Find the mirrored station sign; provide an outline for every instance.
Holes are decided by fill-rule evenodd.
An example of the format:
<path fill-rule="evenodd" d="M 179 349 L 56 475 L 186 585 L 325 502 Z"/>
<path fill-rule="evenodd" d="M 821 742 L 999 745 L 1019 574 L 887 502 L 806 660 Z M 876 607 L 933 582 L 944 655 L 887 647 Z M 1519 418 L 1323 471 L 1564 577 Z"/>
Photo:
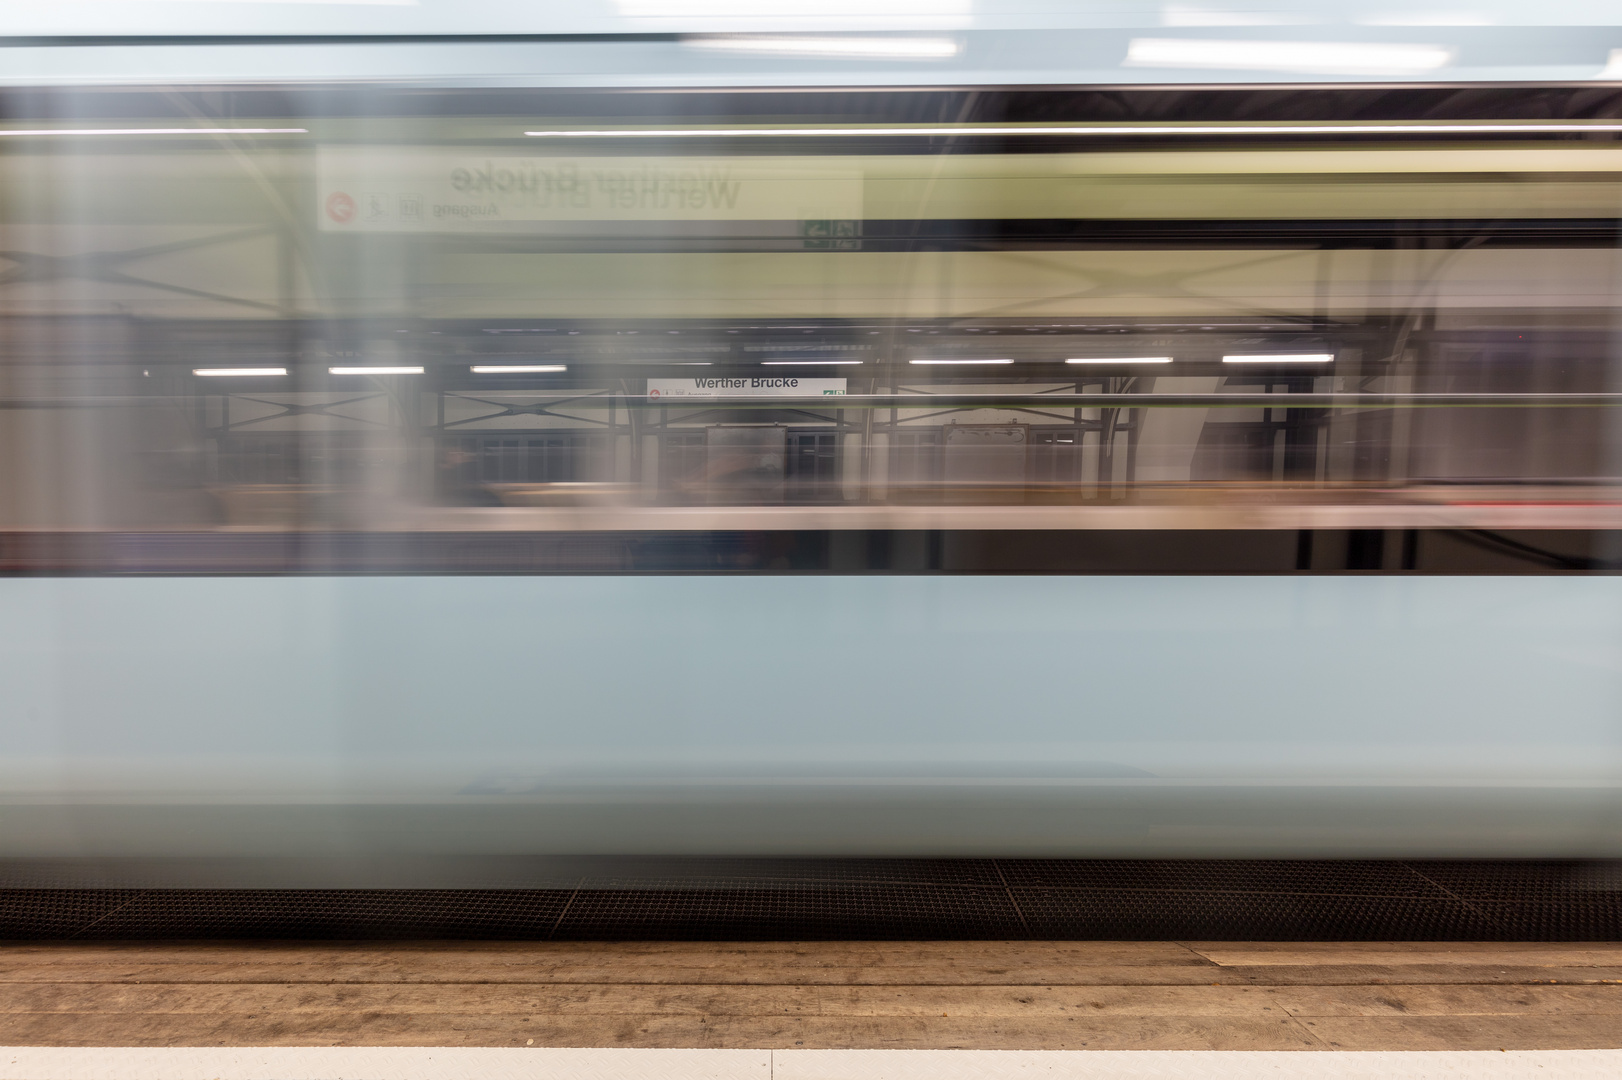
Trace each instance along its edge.
<path fill-rule="evenodd" d="M 580 221 L 858 221 L 862 216 L 863 180 L 859 170 L 833 167 L 824 159 L 794 158 L 597 157 L 519 156 L 433 148 L 349 149 L 324 148 L 319 157 L 318 225 L 325 232 L 508 231 L 517 226 Z"/>
<path fill-rule="evenodd" d="M 785 396 L 789 397 L 845 395 L 847 382 L 846 378 L 807 378 L 766 376 L 758 377 L 671 379 L 648 379 L 647 395 L 650 400 L 694 398 Z"/>

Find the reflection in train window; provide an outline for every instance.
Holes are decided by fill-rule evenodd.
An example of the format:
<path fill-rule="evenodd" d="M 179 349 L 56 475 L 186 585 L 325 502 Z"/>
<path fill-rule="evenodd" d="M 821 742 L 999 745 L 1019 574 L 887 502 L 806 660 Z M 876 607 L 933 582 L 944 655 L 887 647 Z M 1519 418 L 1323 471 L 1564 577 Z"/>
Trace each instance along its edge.
<path fill-rule="evenodd" d="M 1519 567 L 1588 567 L 1555 532 L 1622 530 L 1614 354 L 1616 209 L 1622 197 L 1611 139 L 1508 132 L 1485 139 L 1278 137 L 1263 147 L 1236 136 L 1100 141 L 806 137 L 790 146 L 725 138 L 726 124 L 751 122 L 741 99 L 682 98 L 681 122 L 721 124 L 701 150 L 661 142 L 541 144 L 497 113 L 474 122 L 480 96 L 458 98 L 456 125 L 427 98 L 381 90 L 364 100 L 313 98 L 328 123 L 266 122 L 280 133 L 239 142 L 6 140 L 8 259 L 79 257 L 48 277 L 0 281 L 8 322 L 2 386 L 11 447 L 0 460 L 0 530 L 335 530 L 432 537 L 446 533 L 678 535 L 721 552 L 742 533 L 850 533 L 796 544 L 791 565 L 879 563 L 930 533 L 1132 530 L 1182 535 L 1243 528 L 1303 533 L 1285 570 L 1392 568 L 1443 550 L 1461 568 L 1488 552 Z M 602 175 L 564 201 L 496 193 L 475 206 L 454 187 L 470 163 L 500 158 L 525 177 Z M 623 99 L 580 92 L 568 107 L 609 127 Z M 869 119 L 910 115 L 901 95 L 874 92 L 859 103 Z M 626 195 L 626 171 L 677 178 L 659 198 Z M 374 108 L 389 113 L 388 140 L 361 144 L 333 132 L 365 129 Z M 1412 559 L 1385 552 L 1402 531 L 1424 530 Z M 121 110 L 171 107 L 134 94 Z M 129 274 L 78 273 L 113 259 Z"/>

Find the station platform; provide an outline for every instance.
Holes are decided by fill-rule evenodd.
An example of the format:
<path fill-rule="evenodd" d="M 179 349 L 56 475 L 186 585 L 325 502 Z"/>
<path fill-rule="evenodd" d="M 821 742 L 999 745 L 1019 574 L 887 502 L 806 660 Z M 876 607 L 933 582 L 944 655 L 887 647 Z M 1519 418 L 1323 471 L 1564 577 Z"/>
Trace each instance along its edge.
<path fill-rule="evenodd" d="M 1622 1048 L 1622 943 L 1351 943 L 918 941 L 910 942 L 585 942 L 364 944 L 86 943 L 13 944 L 0 949 L 0 1044 L 11 1046 L 324 1046 L 1104 1050 L 1541 1050 Z"/>
<path fill-rule="evenodd" d="M 48 866 L 13 866 L 0 896 L 0 1080 L 435 1080 L 439 1077 L 881 1080 L 1060 1077 L 1594 1077 L 1622 1075 L 1622 887 L 1616 863 L 1588 861 L 577 860 L 534 871 L 568 879 L 571 887 L 458 889 L 169 888 L 138 885 L 133 868 L 102 867 L 121 887 L 63 888 Z"/>

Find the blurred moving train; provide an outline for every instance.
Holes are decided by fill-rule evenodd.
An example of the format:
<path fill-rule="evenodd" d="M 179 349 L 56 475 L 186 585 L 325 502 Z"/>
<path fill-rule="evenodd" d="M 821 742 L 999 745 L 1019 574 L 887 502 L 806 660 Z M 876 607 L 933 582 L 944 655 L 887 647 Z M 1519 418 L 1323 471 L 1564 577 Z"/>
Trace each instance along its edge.
<path fill-rule="evenodd" d="M 9 882 L 469 883 L 544 879 L 549 859 L 588 855 L 1622 855 L 1622 473 L 1618 335 L 1622 169 L 1622 24 L 1592 4 L 1489 5 L 1466 15 L 1320 5 L 713 4 L 519 5 L 119 3 L 13 6 L 0 101 L 0 864 Z"/>

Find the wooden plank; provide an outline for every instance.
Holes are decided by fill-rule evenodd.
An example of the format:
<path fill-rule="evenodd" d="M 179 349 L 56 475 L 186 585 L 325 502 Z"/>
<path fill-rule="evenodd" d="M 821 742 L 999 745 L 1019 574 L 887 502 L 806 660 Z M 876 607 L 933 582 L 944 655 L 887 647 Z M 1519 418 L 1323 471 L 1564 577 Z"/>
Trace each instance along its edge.
<path fill-rule="evenodd" d="M 1208 976 L 1226 984 L 1270 985 L 1356 985 L 1473 983 L 1487 985 L 1512 985 L 1529 983 L 1560 984 L 1597 984 L 1622 983 L 1622 967 L 1551 967 L 1481 966 L 1470 964 L 1424 964 L 1411 966 L 1399 965 L 1267 965 L 1256 967 L 1223 967 Z"/>
<path fill-rule="evenodd" d="M 1301 1016 L 1412 1015 L 1511 1015 L 1604 1014 L 1622 1018 L 1622 986 L 1295 987 L 1201 986 L 1046 988 L 903 986 L 876 987 L 599 985 L 510 987 L 485 984 L 455 986 L 391 985 L 176 985 L 76 984 L 11 987 L 0 993 L 0 1018 L 21 1014 L 217 1014 L 225 1012 L 288 1015 L 299 1013 L 373 1012 L 430 1017 L 448 1012 L 501 1016 L 631 1015 L 975 1018 L 1138 1016 L 1266 1017 L 1268 1013 Z"/>
<path fill-rule="evenodd" d="M 690 967 L 603 962 L 589 966 L 565 964 L 488 965 L 480 962 L 364 965 L 335 963 L 314 965 L 290 963 L 185 965 L 175 964 L 90 964 L 76 962 L 0 967 L 0 983 L 115 981 L 211 982 L 319 981 L 374 982 L 637 982 L 660 983 L 709 982 L 746 984 L 804 982 L 823 983 L 913 983 L 1039 985 L 1110 979 L 1206 983 L 1225 973 L 1214 965 L 1157 967 L 1145 965 L 945 965 L 932 969 L 884 965 L 798 967 L 750 964 L 716 967 Z"/>
<path fill-rule="evenodd" d="M 1393 1015 L 1426 1016 L 1490 1016 L 1580 1014 L 1622 1016 L 1622 985 L 1578 986 L 1523 985 L 1511 988 L 1475 985 L 1366 987 L 1362 986 L 1269 988 L 1264 992 L 1297 1017 Z"/>
<path fill-rule="evenodd" d="M 1596 943 L 1548 944 L 1540 943 L 1411 943 L 1189 943 L 1190 949 L 1222 966 L 1357 964 L 1388 965 L 1451 963 L 1557 966 L 1566 967 L 1597 966 L 1622 967 L 1622 944 Z"/>
<path fill-rule="evenodd" d="M 862 985 L 1067 986 L 1126 985 L 1356 985 L 1476 983 L 1485 985 L 1622 983 L 1622 968 L 1512 967 L 1440 964 L 1373 966 L 1264 965 L 1257 967 L 1050 966 L 946 967 L 925 972 L 876 964 L 858 967 L 776 967 L 754 964 L 720 967 L 648 966 L 603 962 L 593 966 L 433 962 L 420 964 L 269 963 L 259 964 L 135 964 L 39 963 L 0 969 L 0 985 L 107 983 L 247 985 L 273 983 L 282 984 L 565 985 Z"/>
<path fill-rule="evenodd" d="M 407 983 L 442 985 L 485 983 L 509 985 L 562 984 L 767 985 L 910 985 L 921 982 L 937 985 L 1000 985 L 1015 986 L 1135 984 L 1144 985 L 1203 985 L 1212 982 L 1214 967 L 1035 967 L 1023 969 L 949 969 L 922 975 L 914 971 L 875 966 L 791 970 L 741 967 L 737 969 L 641 968 L 627 966 L 503 968 L 436 966 L 432 970 L 333 966 L 308 968 L 294 965 L 217 966 L 75 965 L 54 969 L 48 965 L 0 971 L 0 984 L 137 982 L 158 983 L 257 984 L 345 983 L 356 984 Z"/>
<path fill-rule="evenodd" d="M 1522 1017 L 1510 1016 L 1415 1017 L 1395 1016 L 1373 1017 L 1326 1017 L 1301 1020 L 1302 1025 L 1331 1050 L 1459 1050 L 1614 1049 L 1622 1047 L 1622 1027 L 1613 1014 Z"/>
<path fill-rule="evenodd" d="M 1230 1016 L 1273 1008 L 1264 1000 L 1276 990 L 1244 986 L 1074 987 L 881 986 L 587 985 L 547 986 L 379 984 L 364 985 L 280 984 L 215 985 L 102 983 L 13 985 L 0 990 L 0 1016 L 22 1013 L 215 1013 L 220 1011 L 293 1013 L 356 1010 L 429 1015 L 449 1011 L 492 1015 L 653 1014 L 720 1016 L 796 1015 L 964 1017 L 1052 1015 L 1093 1015 L 1104 1013 Z"/>
<path fill-rule="evenodd" d="M 270 983 L 463 985 L 482 983 L 506 985 L 865 985 L 1066 986 L 1125 985 L 1356 985 L 1477 983 L 1486 985 L 1622 983 L 1622 968 L 1483 967 L 1474 965 L 1346 966 L 1265 965 L 1258 967 L 1044 966 L 950 967 L 922 973 L 915 969 L 882 966 L 801 968 L 740 965 L 734 968 L 623 965 L 569 966 L 434 963 L 428 964 L 106 964 L 35 964 L 0 970 L 0 985 L 107 983 L 248 985 Z"/>
<path fill-rule="evenodd" d="M 529 955 L 572 955 L 576 957 L 640 957 L 656 963 L 661 957 L 688 958 L 687 963 L 724 957 L 799 957 L 819 961 L 840 957 L 886 957 L 893 963 L 925 963 L 1045 955 L 1083 962 L 1113 958 L 1114 963 L 1203 962 L 1188 945 L 1162 941 L 784 941 L 719 942 L 695 941 L 567 941 L 503 942 L 407 941 L 384 944 L 329 944 L 325 942 L 182 942 L 156 945 L 145 942 L 41 942 L 0 944 L 0 958 L 47 958 L 70 954 L 88 958 L 114 958 L 148 954 L 156 962 L 168 957 L 246 958 L 280 954 L 310 957 L 522 957 Z"/>
<path fill-rule="evenodd" d="M 1159 1016 L 1084 1020 L 1080 1017 L 1042 1022 L 964 1018 L 728 1017 L 718 1019 L 653 1015 L 577 1018 L 568 1022 L 536 1017 L 527 1022 L 481 1014 L 442 1013 L 426 1020 L 420 1015 L 377 1012 L 360 1015 L 347 1011 L 284 1016 L 255 1014 L 169 1014 L 78 1016 L 67 1028 L 47 1017 L 7 1018 L 4 1031 L 8 1045 L 213 1045 L 590 1046 L 763 1048 L 1212 1049 L 1314 1049 L 1320 1045 L 1287 1016 L 1271 1019 Z"/>
<path fill-rule="evenodd" d="M 934 943 L 862 945 L 835 943 L 825 946 L 705 946 L 699 943 L 630 947 L 537 944 L 503 949 L 374 950 L 321 947 L 300 948 L 146 950 L 69 947 L 54 952 L 0 948 L 0 982 L 156 981 L 285 982 L 321 981 L 528 982 L 730 982 L 750 984 L 798 981 L 848 984 L 928 980 L 972 984 L 1003 982 L 1022 984 L 1107 980 L 1115 977 L 1141 981 L 1129 968 L 1153 973 L 1170 966 L 1193 974 L 1169 976 L 1172 981 L 1200 981 L 1215 965 L 1180 946 L 1167 943 L 1067 943 L 1057 946 L 1034 943 Z"/>
<path fill-rule="evenodd" d="M 428 963 L 460 964 L 476 960 L 491 963 L 569 962 L 583 964 L 609 960 L 616 964 L 730 967 L 738 964 L 814 966 L 880 962 L 893 966 L 990 965 L 1045 963 L 1064 966 L 1082 964 L 1210 966 L 1211 962 L 1184 945 L 1167 942 L 1126 942 L 932 941 L 928 942 L 753 942 L 745 943 L 659 942 L 409 943 L 380 946 L 311 943 L 250 945 L 181 944 L 177 945 L 68 943 L 0 946 L 0 965 L 61 962 L 70 957 L 85 963 L 117 963 L 139 958 L 145 963 L 230 964 L 265 962 Z"/>

